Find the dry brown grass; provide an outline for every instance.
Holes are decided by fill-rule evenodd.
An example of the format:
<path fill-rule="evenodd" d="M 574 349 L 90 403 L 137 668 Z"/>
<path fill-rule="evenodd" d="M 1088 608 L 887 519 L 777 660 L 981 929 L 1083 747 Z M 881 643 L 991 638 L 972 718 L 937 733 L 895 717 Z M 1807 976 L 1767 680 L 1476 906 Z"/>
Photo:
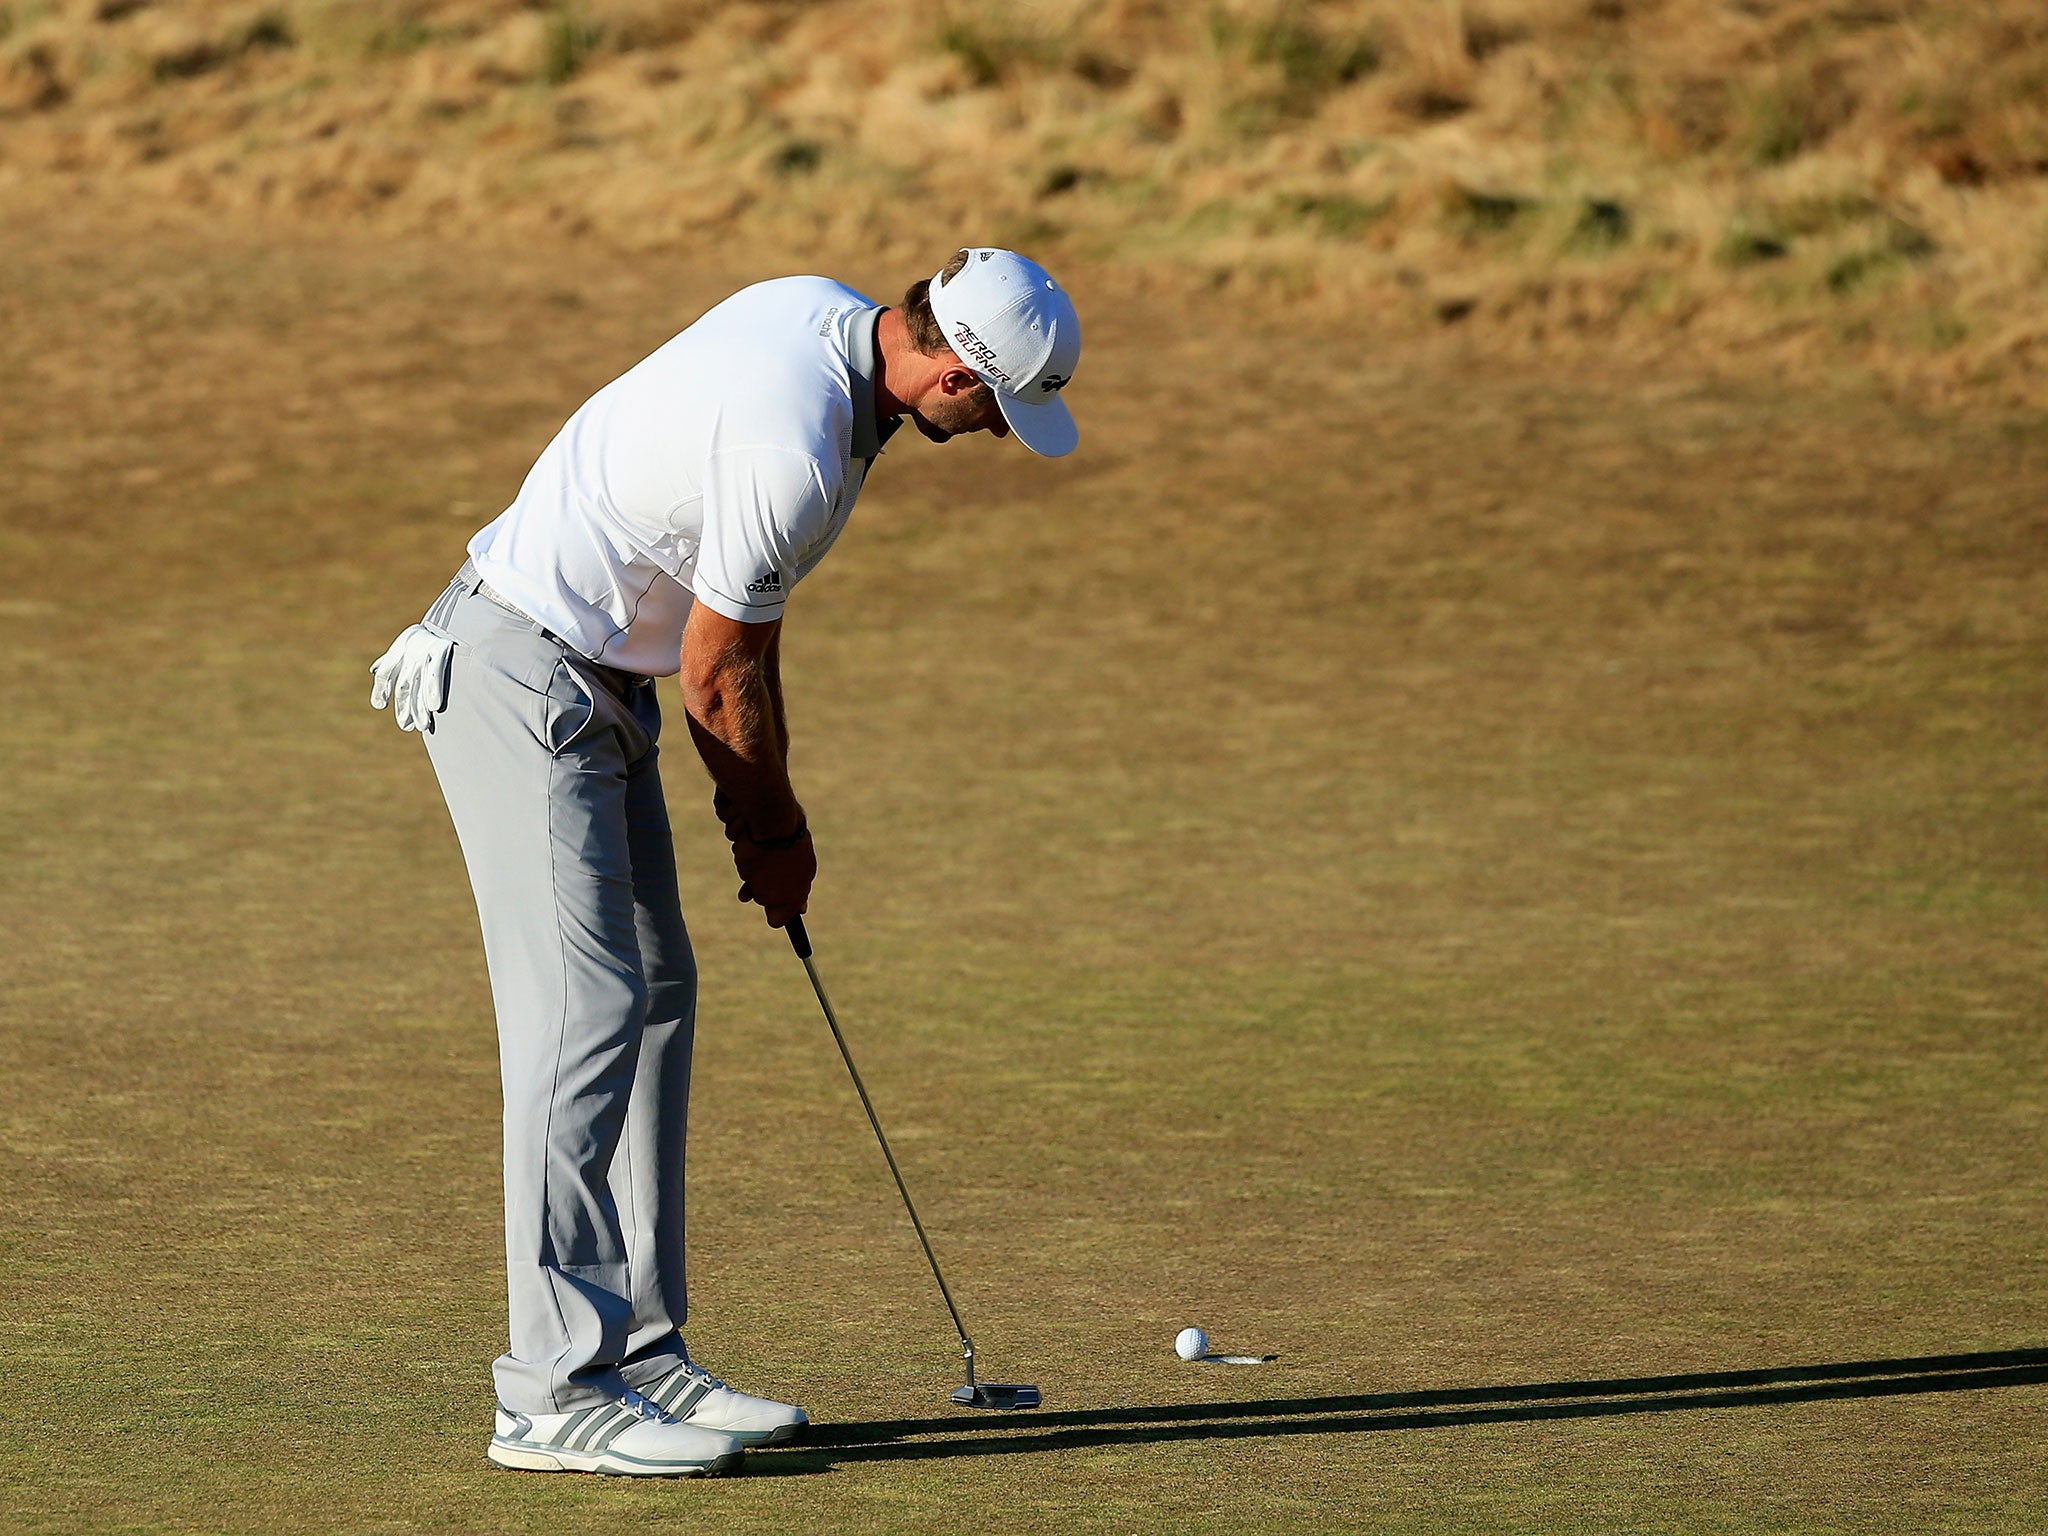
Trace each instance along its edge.
<path fill-rule="evenodd" d="M 1376 336 L 1457 323 L 1510 351 L 1596 348 L 1786 368 L 1870 368 L 1926 391 L 2048 399 L 2048 14 L 2033 0 L 1491 0 L 1246 0 L 1013 4 L 694 3 L 612 0 L 549 7 L 511 0 L 13 0 L 0 6 L 0 196 L 18 210 L 44 198 L 98 195 L 354 221 L 446 236 L 546 229 L 639 249 L 748 249 L 781 264 L 847 254 L 906 261 L 961 238 L 1024 242 L 1074 263 L 1133 262 L 1218 290 L 1292 293 Z"/>

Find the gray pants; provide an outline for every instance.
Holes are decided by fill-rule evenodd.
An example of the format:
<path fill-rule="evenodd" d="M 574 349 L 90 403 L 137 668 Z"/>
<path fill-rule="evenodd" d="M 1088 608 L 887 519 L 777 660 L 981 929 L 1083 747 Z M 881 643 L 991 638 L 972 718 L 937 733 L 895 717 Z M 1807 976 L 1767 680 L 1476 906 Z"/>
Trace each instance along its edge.
<path fill-rule="evenodd" d="M 455 639 L 446 705 L 427 735 L 428 749 L 456 828 L 476 897 L 499 1032 L 504 1112 L 504 1183 L 511 1348 L 493 1366 L 504 1406 L 528 1414 L 564 1412 L 608 1400 L 624 1382 L 645 1385 L 683 1359 L 678 1332 L 685 1319 L 684 1154 L 697 976 L 679 901 L 671 834 L 657 767 L 658 705 L 653 684 L 634 685 L 577 655 L 536 624 L 483 595 L 466 566 L 427 618 Z"/>

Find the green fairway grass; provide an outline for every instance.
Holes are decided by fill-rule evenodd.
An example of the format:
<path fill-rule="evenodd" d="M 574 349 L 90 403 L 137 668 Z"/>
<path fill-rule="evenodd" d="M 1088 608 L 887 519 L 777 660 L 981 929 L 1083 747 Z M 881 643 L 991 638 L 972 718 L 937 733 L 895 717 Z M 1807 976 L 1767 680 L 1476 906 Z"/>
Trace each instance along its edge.
<path fill-rule="evenodd" d="M 839 549 L 792 602 L 785 649 L 796 772 L 823 861 L 809 921 L 817 958 L 993 1380 L 1041 1383 L 1045 1415 L 956 1414 L 951 1331 L 798 964 L 735 888 L 670 688 L 666 775 L 703 979 L 691 1168 L 694 1351 L 741 1386 L 806 1404 L 819 1429 L 730 1483 L 639 1483 L 495 1472 L 483 1459 L 503 1317 L 495 1045 L 470 893 L 423 751 L 367 706 L 369 661 L 430 601 L 571 408 L 737 283 L 778 272 L 563 247 L 490 251 L 122 222 L 103 212 L 40 216 L 0 230 L 1 869 L 0 1531 L 2039 1532 L 2048 1522 L 2048 509 L 2048 424 L 2031 417 L 1913 412 L 1849 380 L 1813 393 L 1659 372 L 1539 371 L 1375 345 L 1369 314 L 1315 335 L 1080 272 L 1090 351 L 1072 392 L 1084 446 L 1060 464 L 993 442 L 892 446 Z M 1265 1367 L 1184 1365 L 1171 1340 L 1188 1323 Z M 843 270 L 882 298 L 916 273 Z"/>

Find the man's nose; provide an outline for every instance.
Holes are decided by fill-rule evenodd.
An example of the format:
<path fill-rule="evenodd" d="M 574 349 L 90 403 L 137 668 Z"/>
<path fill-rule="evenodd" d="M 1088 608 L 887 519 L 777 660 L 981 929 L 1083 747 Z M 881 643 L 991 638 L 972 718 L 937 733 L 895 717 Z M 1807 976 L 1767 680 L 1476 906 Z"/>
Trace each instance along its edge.
<path fill-rule="evenodd" d="M 1010 427 L 1005 419 L 998 415 L 988 430 L 1000 440 L 1010 435 Z"/>

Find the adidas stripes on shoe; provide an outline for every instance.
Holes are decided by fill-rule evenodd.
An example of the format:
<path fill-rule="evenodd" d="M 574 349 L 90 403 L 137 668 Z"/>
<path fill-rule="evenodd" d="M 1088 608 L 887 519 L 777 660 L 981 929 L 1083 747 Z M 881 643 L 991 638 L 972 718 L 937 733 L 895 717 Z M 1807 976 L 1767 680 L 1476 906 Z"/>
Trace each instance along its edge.
<path fill-rule="evenodd" d="M 488 1457 L 499 1466 L 520 1470 L 588 1472 L 632 1476 L 671 1477 L 734 1475 L 743 1470 L 744 1450 L 740 1438 L 704 1426 L 684 1423 L 637 1392 L 630 1391 L 608 1403 L 557 1414 L 525 1415 L 499 1405 Z"/>
<path fill-rule="evenodd" d="M 783 1444 L 796 1438 L 810 1422 L 803 1408 L 739 1392 L 691 1362 L 685 1354 L 684 1362 L 641 1389 L 645 1397 L 684 1423 L 727 1434 L 747 1445 Z"/>

